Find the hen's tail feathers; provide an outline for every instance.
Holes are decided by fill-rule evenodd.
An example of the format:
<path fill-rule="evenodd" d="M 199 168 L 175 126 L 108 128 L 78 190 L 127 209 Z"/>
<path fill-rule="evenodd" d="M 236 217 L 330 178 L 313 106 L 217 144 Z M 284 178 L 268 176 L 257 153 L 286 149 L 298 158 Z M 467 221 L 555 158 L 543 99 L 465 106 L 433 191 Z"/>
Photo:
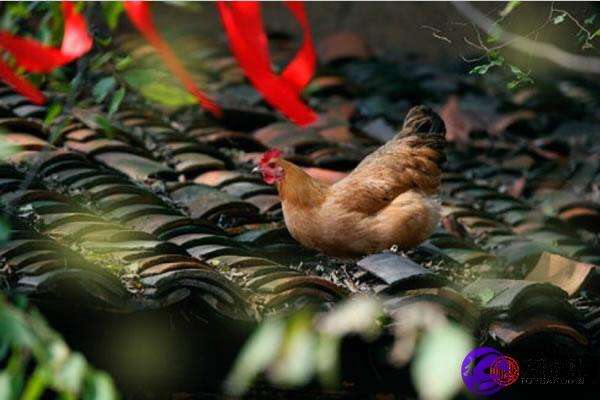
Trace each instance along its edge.
<path fill-rule="evenodd" d="M 446 130 L 444 122 L 440 116 L 428 106 L 417 106 L 410 109 L 405 118 L 402 130 L 398 136 L 400 138 L 411 136 L 416 136 L 424 140 L 424 145 L 435 150 L 440 154 L 437 162 L 440 166 L 445 160 L 445 155 L 446 137 L 445 139 Z"/>

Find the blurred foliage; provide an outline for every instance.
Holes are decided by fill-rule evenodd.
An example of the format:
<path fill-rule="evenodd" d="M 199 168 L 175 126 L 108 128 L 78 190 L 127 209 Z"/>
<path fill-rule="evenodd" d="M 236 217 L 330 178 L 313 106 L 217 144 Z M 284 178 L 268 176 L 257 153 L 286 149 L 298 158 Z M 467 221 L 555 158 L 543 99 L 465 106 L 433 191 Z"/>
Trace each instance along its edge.
<path fill-rule="evenodd" d="M 305 309 L 284 318 L 265 320 L 256 330 L 243 347 L 225 383 L 225 392 L 230 395 L 240 396 L 248 392 L 255 380 L 261 375 L 276 386 L 289 389 L 301 388 L 316 378 L 325 389 L 335 389 L 340 387 L 340 358 L 342 339 L 350 335 L 359 335 L 366 341 L 372 341 L 391 331 L 395 341 L 389 355 L 389 363 L 401 369 L 413 358 L 410 372 L 415 388 L 421 398 L 429 400 L 444 400 L 453 398 L 463 387 L 460 374 L 452 374 L 447 371 L 459 371 L 462 360 L 473 347 L 473 338 L 460 326 L 447 320 L 444 314 L 434 306 L 418 304 L 408 306 L 389 318 L 385 316 L 379 299 L 368 296 L 355 296 L 340 303 L 331 310 L 320 313 Z"/>
<path fill-rule="evenodd" d="M 174 81 L 173 80 L 170 73 L 154 68 L 140 68 L 136 67 L 127 69 L 123 72 L 122 77 L 127 84 L 138 92 L 147 99 L 170 107 L 178 107 L 197 103 L 197 99 Z"/>
<path fill-rule="evenodd" d="M 459 373 L 452 373 L 452 371 L 460 371 L 462 362 L 465 356 L 473 347 L 473 340 L 458 324 L 446 323 L 433 329 L 426 331 L 419 345 L 416 349 L 411 370 L 411 374 L 414 384 L 422 400 L 441 400 L 453 398 L 463 387 L 463 383 Z"/>
<path fill-rule="evenodd" d="M 326 313 L 316 313 L 308 309 L 297 312 L 286 318 L 270 319 L 263 322 L 249 339 L 239 354 L 235 364 L 225 384 L 225 390 L 228 394 L 238 396 L 244 394 L 260 374 L 264 372 L 269 380 L 277 386 L 287 388 L 297 388 L 308 384 L 316 375 L 324 387 L 336 387 L 339 383 L 339 355 L 341 339 L 350 333 L 362 335 L 366 340 L 372 340 L 379 336 L 381 325 L 379 321 L 383 314 L 378 300 L 367 296 L 352 298 L 338 305 L 332 310 Z"/>
<path fill-rule="evenodd" d="M 498 13 L 498 17 L 494 24 L 494 28 L 483 40 L 478 32 L 478 43 L 470 43 L 477 49 L 483 52 L 483 55 L 472 62 L 481 62 L 470 70 L 470 74 L 483 75 L 496 68 L 503 69 L 508 76 L 507 89 L 514 90 L 524 85 L 533 84 L 532 72 L 507 61 L 502 52 L 507 48 L 508 43 L 500 44 L 499 28 L 504 24 L 509 25 L 506 21 L 513 13 L 517 13 L 523 2 L 513 0 L 508 2 Z M 569 12 L 555 7 L 554 3 L 550 3 L 549 18 L 544 23 L 524 36 L 538 35 L 547 24 L 559 25 L 565 23 L 570 23 L 577 28 L 575 36 L 577 46 L 582 52 L 597 50 L 593 42 L 600 36 L 600 20 L 596 21 L 597 14 L 593 14 L 580 21 Z"/>
<path fill-rule="evenodd" d="M 91 367 L 80 353 L 72 352 L 57 333 L 50 329 L 40 314 L 33 310 L 26 310 L 26 300 L 21 296 L 14 300 L 15 305 L 11 304 L 1 293 L 0 295 L 0 399 L 5 400 L 17 399 L 28 400 L 40 399 L 44 394 L 50 393 L 55 397 L 66 400 L 74 399 L 105 400 L 118 399 L 117 393 L 110 377 L 106 374 Z M 0 131 L 0 161 L 17 152 L 18 148 L 5 140 Z M 3 217 L 0 221 L 0 243 L 9 239 L 10 226 Z M 49 110 L 47 120 L 55 119 L 63 107 L 52 105 Z"/>
<path fill-rule="evenodd" d="M 49 393 L 61 399 L 112 400 L 118 398 L 113 382 L 108 375 L 91 367 L 80 353 L 72 352 L 57 333 L 50 329 L 40 314 L 33 310 L 26 311 L 10 304 L 4 297 L 0 295 L 0 359 L 4 368 L 0 371 L 0 399 L 12 399 L 35 400 Z"/>
<path fill-rule="evenodd" d="M 159 67 L 139 64 L 131 55 L 123 53 L 113 42 L 113 37 L 125 21 L 123 2 L 109 1 L 111 2 L 78 2 L 77 7 L 85 17 L 94 40 L 94 46 L 91 52 L 79 60 L 48 74 L 29 74 L 28 78 L 37 86 L 51 90 L 48 111 L 44 121 L 48 127 L 64 122 L 64 118 L 74 107 L 95 105 L 100 106 L 106 112 L 109 120 L 125 102 L 145 103 L 172 108 L 197 104 L 197 99 L 186 91 L 172 75 Z M 60 46 L 63 33 L 63 25 L 60 2 L 41 2 L 18 2 L 4 3 L 1 9 L 0 28 L 21 36 L 30 37 L 52 46 Z M 193 9 L 199 7 L 183 2 L 172 2 L 177 6 Z M 60 124 L 55 130 L 60 130 Z"/>

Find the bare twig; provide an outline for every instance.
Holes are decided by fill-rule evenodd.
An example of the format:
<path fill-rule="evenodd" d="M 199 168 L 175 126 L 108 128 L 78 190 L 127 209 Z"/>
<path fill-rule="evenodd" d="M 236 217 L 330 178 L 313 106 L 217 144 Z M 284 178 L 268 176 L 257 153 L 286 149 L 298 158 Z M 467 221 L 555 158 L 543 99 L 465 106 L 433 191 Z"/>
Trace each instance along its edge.
<path fill-rule="evenodd" d="M 502 46 L 509 46 L 536 57 L 546 59 L 562 67 L 578 72 L 600 74 L 600 58 L 596 57 L 576 55 L 565 51 L 551 44 L 532 40 L 525 36 L 518 35 L 505 30 L 491 20 L 468 2 L 461 2 L 453 1 L 454 8 L 466 18 L 488 34 L 495 33 Z"/>
<path fill-rule="evenodd" d="M 432 31 L 432 36 L 436 38 L 444 41 L 452 45 L 452 41 L 448 38 L 447 37 L 442 35 L 443 32 L 441 30 L 431 26 L 427 25 L 422 25 L 421 28 L 423 29 L 427 29 Z"/>
<path fill-rule="evenodd" d="M 558 13 L 562 13 L 565 17 L 569 18 L 580 30 L 581 33 L 581 31 L 585 32 L 588 38 L 589 39 L 592 35 L 592 33 L 587 29 L 575 18 L 568 12 L 566 10 L 554 8 L 553 4 L 551 7 L 551 13 L 553 14 L 554 12 Z"/>

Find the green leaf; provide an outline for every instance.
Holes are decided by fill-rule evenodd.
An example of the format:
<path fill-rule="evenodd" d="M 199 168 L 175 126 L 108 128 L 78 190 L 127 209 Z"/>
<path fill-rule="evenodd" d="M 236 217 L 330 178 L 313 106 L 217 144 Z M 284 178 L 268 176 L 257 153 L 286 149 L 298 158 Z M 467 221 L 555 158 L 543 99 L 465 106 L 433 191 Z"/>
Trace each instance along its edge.
<path fill-rule="evenodd" d="M 118 110 L 121 103 L 126 93 L 126 91 L 124 87 L 122 87 L 116 91 L 113 95 L 111 99 L 108 114 L 109 118 L 110 117 Z"/>
<path fill-rule="evenodd" d="M 112 41 L 112 37 L 108 36 L 104 38 L 98 37 L 99 36 L 95 37 L 95 41 L 99 44 L 104 47 L 108 46 Z"/>
<path fill-rule="evenodd" d="M 118 397 L 115 387 L 110 377 L 106 373 L 96 372 L 88 377 L 83 396 L 83 400 L 116 400 Z"/>
<path fill-rule="evenodd" d="M 113 57 L 113 53 L 109 51 L 96 55 L 91 61 L 90 64 L 90 69 L 94 71 L 97 70 L 105 64 Z"/>
<path fill-rule="evenodd" d="M 184 90 L 177 87 L 160 82 L 153 82 L 145 84 L 140 90 L 141 94 L 148 99 L 171 107 L 178 107 L 197 103 L 196 98 Z"/>
<path fill-rule="evenodd" d="M 78 395 L 82 387 L 84 378 L 86 371 L 86 362 L 81 354 L 75 353 L 60 365 L 59 369 L 54 373 L 52 382 L 54 387 L 72 394 Z"/>
<path fill-rule="evenodd" d="M 110 77 L 106 77 L 97 82 L 93 88 L 92 93 L 97 103 L 102 103 L 111 90 L 116 86 L 116 79 L 111 76 Z"/>
<path fill-rule="evenodd" d="M 355 296 L 348 300 L 339 304 L 333 309 L 328 312 L 319 322 L 318 327 L 319 331 L 332 336 L 342 337 L 349 334 L 358 334 L 367 340 L 374 340 L 379 336 L 381 329 L 379 319 L 383 314 L 380 302 L 371 297 L 365 296 Z"/>
<path fill-rule="evenodd" d="M 96 115 L 95 120 L 94 122 L 98 125 L 107 136 L 107 137 L 112 138 L 115 136 L 117 130 L 115 128 L 111 122 L 107 118 L 102 115 Z"/>
<path fill-rule="evenodd" d="M 600 35 L 600 28 L 594 32 L 590 37 L 590 41 L 591 40 L 597 36 Z"/>
<path fill-rule="evenodd" d="M 125 69 L 130 65 L 133 60 L 134 59 L 130 56 L 126 56 L 118 59 L 115 64 L 115 68 L 117 71 L 121 71 Z"/>
<path fill-rule="evenodd" d="M 473 68 L 469 73 L 472 74 L 476 74 L 485 75 L 491 68 L 504 65 L 505 59 L 496 52 L 492 51 L 488 55 L 490 58 L 490 62 L 487 64 L 480 65 Z"/>
<path fill-rule="evenodd" d="M 511 71 L 512 72 L 516 75 L 520 75 L 524 74 L 522 70 L 518 67 L 514 65 L 510 64 L 509 67 Z"/>
<path fill-rule="evenodd" d="M 18 396 L 13 392 L 12 378 L 7 371 L 2 371 L 0 374 L 0 399 L 8 399 L 6 400 L 14 399 Z"/>
<path fill-rule="evenodd" d="M 584 20 L 584 24 L 589 25 L 593 23 L 596 17 L 596 14 L 594 14 Z"/>
<path fill-rule="evenodd" d="M 339 385 L 340 369 L 340 364 L 341 338 L 335 336 L 324 334 L 320 334 L 318 338 L 316 354 L 316 368 L 319 380 L 324 387 L 332 389 Z"/>
<path fill-rule="evenodd" d="M 480 65 L 473 68 L 469 71 L 469 74 L 478 74 L 483 75 L 487 73 L 491 66 L 491 64 L 483 64 L 485 65 Z"/>
<path fill-rule="evenodd" d="M 46 126 L 51 125 L 54 120 L 61 114 L 62 110 L 62 104 L 58 103 L 54 103 L 49 106 L 48 110 L 44 119 L 44 123 Z"/>
<path fill-rule="evenodd" d="M 562 13 L 564 14 L 560 14 L 552 19 L 554 24 L 559 24 L 565 21 L 566 14 Z"/>
<path fill-rule="evenodd" d="M 285 325 L 283 321 L 279 320 L 267 320 L 261 324 L 257 331 L 253 333 L 249 340 L 245 343 L 235 362 L 234 366 L 227 378 L 225 384 L 225 390 L 229 395 L 240 396 L 246 392 L 258 374 L 268 367 L 276 357 L 283 342 L 285 330 Z"/>
<path fill-rule="evenodd" d="M 7 374 L 9 379 L 10 389 L 9 389 L 13 396 L 14 397 L 6 397 L 9 399 L 17 399 L 23 388 L 25 381 L 25 370 L 28 359 L 23 352 L 18 351 L 14 351 L 8 360 L 3 372 Z M 5 397 L 0 396 L 1 399 Z"/>
<path fill-rule="evenodd" d="M 38 366 L 29 379 L 26 385 L 20 400 L 38 400 L 42 395 L 46 389 L 48 382 L 48 372 L 43 368 Z"/>
<path fill-rule="evenodd" d="M 124 9 L 123 2 L 119 1 L 106 1 L 101 3 L 102 5 L 102 10 L 107 24 L 110 30 L 114 30 L 118 26 L 119 18 Z"/>
<path fill-rule="evenodd" d="M 312 314 L 308 312 L 300 312 L 293 316 L 289 322 L 283 344 L 275 361 L 269 368 L 269 376 L 274 383 L 286 387 L 298 387 L 306 385 L 312 377 L 315 371 L 316 362 L 315 358 L 316 342 L 316 336 L 312 328 Z"/>
<path fill-rule="evenodd" d="M 167 73 L 156 69 L 146 68 L 127 69 L 123 74 L 123 79 L 133 88 L 149 100 L 171 107 L 179 107 L 188 105 L 197 104 L 197 99 L 183 88 L 180 84 L 173 82 L 172 77 Z"/>
<path fill-rule="evenodd" d="M 37 400 L 48 394 L 47 398 L 58 398 L 66 400 L 73 400 L 80 397 L 92 400 L 116 400 L 117 396 L 111 380 L 106 374 L 94 372 L 88 365 L 84 357 L 78 353 L 72 353 L 59 335 L 50 328 L 39 313 L 34 310 L 22 310 L 9 303 L 0 293 L 0 334 L 4 343 L 8 343 L 13 352 L 8 357 L 8 362 L 4 356 L 4 368 L 0 373 L 0 399 Z M 46 392 L 46 390 L 54 390 L 52 394 Z M 27 372 L 27 379 L 23 378 Z"/>
<path fill-rule="evenodd" d="M 528 75 L 523 75 L 518 77 L 516 77 L 518 78 L 507 83 L 507 87 L 509 90 L 513 90 L 521 86 L 526 84 L 530 84 L 534 82 Z"/>
<path fill-rule="evenodd" d="M 419 398 L 441 400 L 451 399 L 460 391 L 463 386 L 461 379 L 460 370 L 462 361 L 473 345 L 471 336 L 462 328 L 458 324 L 448 323 L 440 327 L 427 331 L 417 348 L 411 367 L 411 375 L 416 389 L 419 394 Z"/>

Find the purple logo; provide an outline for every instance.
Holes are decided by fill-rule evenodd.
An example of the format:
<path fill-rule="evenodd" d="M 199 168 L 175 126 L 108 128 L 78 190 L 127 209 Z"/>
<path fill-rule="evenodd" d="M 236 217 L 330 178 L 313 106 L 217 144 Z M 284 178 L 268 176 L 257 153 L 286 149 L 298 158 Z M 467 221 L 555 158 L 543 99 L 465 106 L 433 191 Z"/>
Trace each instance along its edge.
<path fill-rule="evenodd" d="M 490 347 L 478 347 L 469 352 L 463 361 L 461 368 L 461 373 L 463 381 L 468 389 L 474 394 L 479 395 L 491 395 L 497 393 L 503 388 L 517 382 L 519 375 L 519 367 L 517 361 L 510 357 L 505 356 L 497 350 Z"/>

